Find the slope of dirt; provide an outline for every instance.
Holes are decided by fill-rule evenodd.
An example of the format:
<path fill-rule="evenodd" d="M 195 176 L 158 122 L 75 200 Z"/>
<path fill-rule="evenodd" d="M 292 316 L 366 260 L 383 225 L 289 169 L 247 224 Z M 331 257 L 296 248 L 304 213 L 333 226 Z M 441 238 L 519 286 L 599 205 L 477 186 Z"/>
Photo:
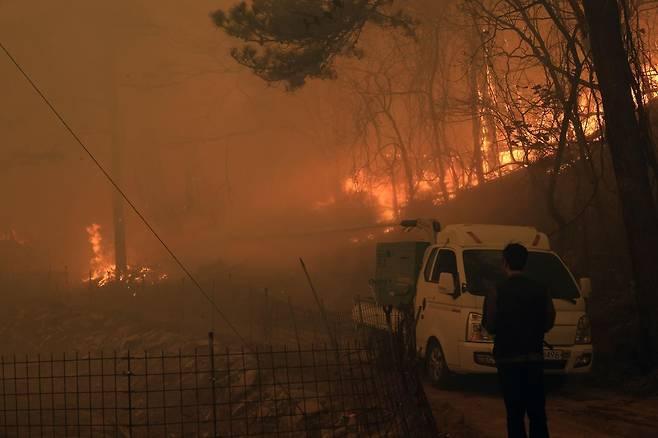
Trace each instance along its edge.
<path fill-rule="evenodd" d="M 638 397 L 590 387 L 576 380 L 571 380 L 558 384 L 549 378 L 547 405 L 550 432 L 552 438 L 609 437 L 655 437 L 658 432 L 658 397 Z M 451 389 L 438 389 L 426 384 L 426 392 L 441 430 L 453 438 L 467 438 L 476 437 L 489 438 L 506 437 L 505 429 L 506 425 L 504 404 L 499 394 L 495 376 L 471 376 L 459 378 Z"/>

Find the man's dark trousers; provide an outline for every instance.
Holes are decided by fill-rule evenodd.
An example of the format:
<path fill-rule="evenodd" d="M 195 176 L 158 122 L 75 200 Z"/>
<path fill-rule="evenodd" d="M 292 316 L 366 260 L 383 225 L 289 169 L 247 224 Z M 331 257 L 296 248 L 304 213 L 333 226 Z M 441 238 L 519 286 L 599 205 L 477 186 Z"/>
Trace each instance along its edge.
<path fill-rule="evenodd" d="M 547 418 L 545 411 L 545 399 L 543 375 L 543 364 L 539 362 L 518 362 L 517 363 L 498 364 L 498 374 L 503 393 L 507 414 L 507 422 L 508 438 L 523 438 L 527 437 L 524 420 L 526 412 L 529 419 L 530 438 L 548 438 Z"/>

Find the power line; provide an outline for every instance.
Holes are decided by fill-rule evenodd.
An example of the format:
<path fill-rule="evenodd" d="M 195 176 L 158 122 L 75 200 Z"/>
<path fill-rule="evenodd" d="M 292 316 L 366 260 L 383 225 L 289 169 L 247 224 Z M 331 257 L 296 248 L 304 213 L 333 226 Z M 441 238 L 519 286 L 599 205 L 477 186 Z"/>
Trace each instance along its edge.
<path fill-rule="evenodd" d="M 205 291 L 201 285 L 177 256 L 155 230 L 135 205 L 112 177 L 105 169 L 56 109 L 30 77 L 24 70 L 4 45 L 0 41 L 0 46 L 10 60 L 48 107 L 60 122 L 112 185 L 154 236 L 191 281 L 207 301 L 212 305 L 214 309 L 237 336 L 243 344 L 248 345 L 245 339 L 227 317 L 219 308 L 214 301 Z"/>
<path fill-rule="evenodd" d="M 297 238 L 302 238 L 326 235 L 327 234 L 333 234 L 354 232 L 368 230 L 372 230 L 380 228 L 389 228 L 399 226 L 399 223 L 376 223 L 376 224 L 357 226 L 352 227 L 312 230 L 305 231 L 265 234 L 261 234 L 245 236 L 228 235 L 224 240 L 229 241 L 254 240 L 271 240 Z"/>

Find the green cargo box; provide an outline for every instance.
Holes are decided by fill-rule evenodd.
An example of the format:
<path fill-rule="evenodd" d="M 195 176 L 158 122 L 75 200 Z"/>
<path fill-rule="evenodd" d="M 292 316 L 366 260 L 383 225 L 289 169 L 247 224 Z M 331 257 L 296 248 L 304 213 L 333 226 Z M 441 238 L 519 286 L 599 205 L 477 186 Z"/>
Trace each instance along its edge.
<path fill-rule="evenodd" d="M 376 249 L 376 265 L 375 278 L 373 284 L 376 302 L 379 306 L 390 305 L 396 307 L 407 305 L 412 303 L 415 295 L 418 276 L 422 265 L 424 253 L 429 244 L 428 242 L 414 242 L 378 243 Z"/>

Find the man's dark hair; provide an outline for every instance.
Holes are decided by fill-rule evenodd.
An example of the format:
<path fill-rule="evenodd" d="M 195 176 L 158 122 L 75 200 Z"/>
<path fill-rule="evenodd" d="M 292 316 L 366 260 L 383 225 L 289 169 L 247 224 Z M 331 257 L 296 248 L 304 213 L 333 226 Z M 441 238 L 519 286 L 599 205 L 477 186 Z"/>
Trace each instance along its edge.
<path fill-rule="evenodd" d="M 510 269 L 516 271 L 520 271 L 524 269 L 527 261 L 528 256 L 528 252 L 526 248 L 522 245 L 517 243 L 511 243 L 506 246 L 503 251 L 503 257 Z"/>

